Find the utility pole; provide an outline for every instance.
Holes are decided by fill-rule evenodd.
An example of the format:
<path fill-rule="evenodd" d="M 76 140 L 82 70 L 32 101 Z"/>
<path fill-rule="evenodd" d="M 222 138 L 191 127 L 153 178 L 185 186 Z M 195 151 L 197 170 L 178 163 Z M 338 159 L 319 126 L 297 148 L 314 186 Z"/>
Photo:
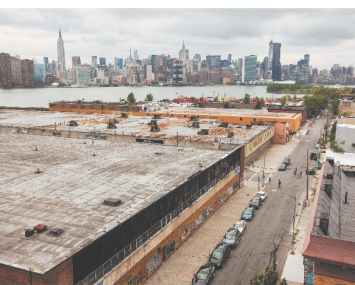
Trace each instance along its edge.
<path fill-rule="evenodd" d="M 309 170 L 308 167 L 308 148 L 307 150 L 307 154 L 306 161 L 307 159 L 306 173 L 306 177 L 307 175 L 306 180 L 306 202 L 308 199 L 308 175 L 309 177 L 308 170 Z"/>
<path fill-rule="evenodd" d="M 258 192 L 260 192 L 260 176 L 258 176 Z"/>
<path fill-rule="evenodd" d="M 178 145 L 178 131 L 177 133 L 177 147 Z"/>
<path fill-rule="evenodd" d="M 265 155 L 266 155 L 264 152 L 264 161 L 263 172 L 263 176 L 261 177 L 265 178 Z"/>
<path fill-rule="evenodd" d="M 273 270 L 276 271 L 276 254 L 277 248 L 276 250 L 276 246 L 274 243 L 273 256 Z"/>

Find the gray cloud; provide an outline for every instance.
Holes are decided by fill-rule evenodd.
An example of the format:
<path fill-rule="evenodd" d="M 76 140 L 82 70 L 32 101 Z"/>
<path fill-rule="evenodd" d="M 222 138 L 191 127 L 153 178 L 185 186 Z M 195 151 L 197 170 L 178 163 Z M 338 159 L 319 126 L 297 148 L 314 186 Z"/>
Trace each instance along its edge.
<path fill-rule="evenodd" d="M 307 51 L 311 56 L 311 65 L 320 69 L 329 68 L 335 63 L 348 66 L 353 64 L 352 52 L 355 44 L 354 18 L 352 9 L 36 9 L 0 9 L 0 32 L 2 39 L 1 52 L 7 52 L 14 55 L 18 54 L 23 58 L 34 58 L 40 62 L 45 55 L 51 60 L 57 59 L 56 46 L 60 26 L 65 45 L 67 63 L 71 62 L 71 56 L 80 55 L 83 62 L 90 62 L 91 55 L 106 56 L 109 63 L 116 57 L 127 58 L 130 47 L 137 49 L 141 59 L 151 54 L 167 54 L 177 58 L 184 38 L 191 57 L 196 53 L 200 53 L 203 58 L 209 54 L 220 54 L 225 59 L 230 52 L 233 59 L 247 55 L 256 54 L 260 62 L 267 55 L 269 39 L 281 43 L 281 58 L 282 64 L 296 63 Z"/>

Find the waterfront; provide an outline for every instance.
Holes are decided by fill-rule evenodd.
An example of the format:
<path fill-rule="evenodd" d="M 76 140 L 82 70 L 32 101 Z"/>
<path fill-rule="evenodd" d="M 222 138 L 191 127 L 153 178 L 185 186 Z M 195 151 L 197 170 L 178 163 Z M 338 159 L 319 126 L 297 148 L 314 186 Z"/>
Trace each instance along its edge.
<path fill-rule="evenodd" d="M 181 94 L 189 97 L 193 96 L 198 98 L 202 96 L 209 97 L 214 96 L 214 92 L 219 93 L 222 97 L 225 93 L 227 97 L 232 97 L 236 99 L 243 98 L 246 92 L 253 97 L 257 96 L 267 98 L 278 98 L 283 96 L 283 94 L 271 94 L 266 92 L 267 86 L 216 86 L 188 87 L 148 87 L 110 87 L 102 88 L 98 87 L 80 88 L 40 88 L 26 89 L 22 88 L 12 89 L 0 89 L 0 106 L 17 107 L 48 107 L 48 102 L 63 100 L 80 100 L 84 99 L 88 101 L 97 100 L 101 100 L 111 102 L 116 102 L 127 98 L 128 93 L 133 92 L 137 101 L 143 101 L 148 93 L 152 93 L 154 100 L 170 99 L 171 100 Z"/>

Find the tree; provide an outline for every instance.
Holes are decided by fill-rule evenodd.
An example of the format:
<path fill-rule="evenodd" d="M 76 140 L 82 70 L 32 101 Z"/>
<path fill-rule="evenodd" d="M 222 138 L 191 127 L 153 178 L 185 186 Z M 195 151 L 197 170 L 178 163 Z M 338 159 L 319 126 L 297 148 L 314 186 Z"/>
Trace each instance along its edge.
<path fill-rule="evenodd" d="M 314 91 L 313 95 L 325 95 L 328 100 L 333 100 L 333 98 L 339 99 L 340 95 L 339 90 L 335 88 L 331 88 L 321 87 L 323 88 L 318 88 Z"/>
<path fill-rule="evenodd" d="M 243 100 L 244 105 L 245 104 L 249 104 L 250 102 L 250 95 L 247 93 L 246 92 Z"/>
<path fill-rule="evenodd" d="M 334 97 L 332 100 L 331 104 L 333 109 L 333 114 L 336 115 L 338 114 L 338 109 L 339 103 L 337 99 L 337 98 Z"/>
<path fill-rule="evenodd" d="M 287 285 L 287 281 L 286 278 L 284 278 L 280 281 L 280 285 Z"/>
<path fill-rule="evenodd" d="M 308 114 L 313 116 L 317 115 L 323 110 L 327 107 L 327 99 L 325 95 L 305 95 L 303 105 L 307 107 L 307 110 Z"/>
<path fill-rule="evenodd" d="M 265 102 L 263 98 L 264 97 L 260 98 L 256 97 L 256 104 L 255 109 L 261 109 L 261 107 L 265 105 Z"/>
<path fill-rule="evenodd" d="M 151 85 L 156 85 L 160 83 L 157 81 L 151 81 Z"/>
<path fill-rule="evenodd" d="M 279 279 L 279 274 L 276 270 L 275 272 L 272 267 L 268 266 L 265 268 L 265 272 L 264 274 L 256 275 L 252 276 L 250 280 L 250 285 L 263 285 L 261 284 L 268 285 L 276 285 Z M 285 278 L 281 281 L 286 283 L 281 283 L 287 285 L 287 283 Z"/>
<path fill-rule="evenodd" d="M 223 108 L 230 108 L 230 107 L 229 103 L 224 103 Z"/>
<path fill-rule="evenodd" d="M 213 98 L 213 102 L 217 102 L 218 104 L 218 96 L 217 96 Z"/>
<path fill-rule="evenodd" d="M 152 94 L 150 93 L 146 95 L 145 101 L 153 101 L 154 99 Z"/>
<path fill-rule="evenodd" d="M 340 114 L 340 115 L 344 117 L 346 117 L 350 116 L 350 113 L 345 111 Z"/>
<path fill-rule="evenodd" d="M 279 100 L 279 101 L 283 107 L 286 103 L 287 99 L 287 97 L 286 96 L 282 96 Z"/>
<path fill-rule="evenodd" d="M 131 93 L 129 93 L 126 101 L 131 102 L 129 103 L 134 103 L 136 100 L 134 95 L 131 91 Z"/>

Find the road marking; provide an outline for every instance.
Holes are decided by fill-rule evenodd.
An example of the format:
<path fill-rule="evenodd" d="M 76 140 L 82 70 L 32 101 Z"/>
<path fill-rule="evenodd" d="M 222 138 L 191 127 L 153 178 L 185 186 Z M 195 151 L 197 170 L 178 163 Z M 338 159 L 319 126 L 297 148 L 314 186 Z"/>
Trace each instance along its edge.
<path fill-rule="evenodd" d="M 249 181 L 253 180 L 252 179 L 256 174 L 256 173 L 248 180 Z"/>
<path fill-rule="evenodd" d="M 273 175 L 271 173 L 268 178 L 265 180 L 264 184 L 266 184 L 271 176 Z"/>

